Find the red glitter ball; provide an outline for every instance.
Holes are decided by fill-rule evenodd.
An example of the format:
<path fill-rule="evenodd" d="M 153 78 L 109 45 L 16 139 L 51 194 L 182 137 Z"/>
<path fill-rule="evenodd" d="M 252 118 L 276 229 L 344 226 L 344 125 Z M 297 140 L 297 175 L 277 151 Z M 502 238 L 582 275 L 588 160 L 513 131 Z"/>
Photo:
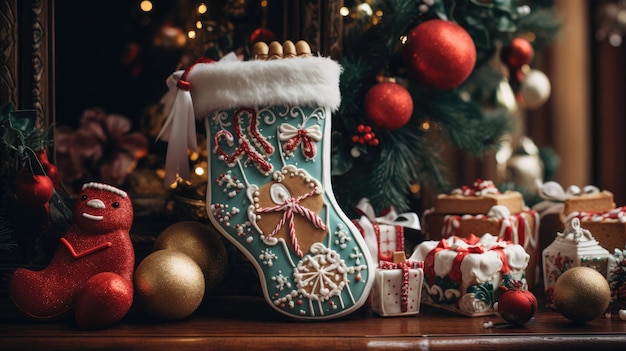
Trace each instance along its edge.
<path fill-rule="evenodd" d="M 392 130 L 400 128 L 406 124 L 410 119 L 413 111 L 413 100 L 409 92 L 402 85 L 391 82 L 383 82 L 373 86 L 368 92 L 364 99 L 364 105 L 365 113 L 368 118 L 376 127 L 387 130 Z M 363 131 L 369 133 L 368 129 Z"/>
<path fill-rule="evenodd" d="M 476 47 L 471 37 L 464 28 L 454 22 L 437 19 L 423 22 L 411 30 L 402 50 L 404 62 L 410 75 L 415 79 L 431 89 L 440 90 L 447 90 L 455 88 L 465 81 L 470 76 L 476 62 Z"/>
<path fill-rule="evenodd" d="M 498 300 L 498 312 L 504 320 L 511 323 L 521 325 L 530 320 L 534 315 L 538 307 L 538 303 L 536 298 L 533 293 L 527 290 L 519 289 L 512 289 L 504 292 Z"/>

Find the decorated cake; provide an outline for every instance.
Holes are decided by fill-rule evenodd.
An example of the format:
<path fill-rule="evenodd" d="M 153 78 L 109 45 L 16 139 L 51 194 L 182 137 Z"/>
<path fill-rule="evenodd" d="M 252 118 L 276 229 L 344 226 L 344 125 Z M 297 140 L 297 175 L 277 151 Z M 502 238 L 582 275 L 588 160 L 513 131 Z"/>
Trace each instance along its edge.
<path fill-rule="evenodd" d="M 623 249 L 626 244 L 626 206 L 616 207 L 613 195 L 610 191 L 602 190 L 595 186 L 588 185 L 583 188 L 574 185 L 565 189 L 559 184 L 555 182 L 547 182 L 542 185 L 540 195 L 544 200 L 533 207 L 540 215 L 540 238 L 553 238 L 558 233 L 563 231 L 570 220 L 575 217 L 579 219 L 582 227 L 590 231 L 601 246 L 611 251 L 615 249 Z M 545 248 L 549 242 L 540 243 L 541 250 Z"/>
<path fill-rule="evenodd" d="M 479 179 L 471 186 L 465 186 L 455 189 L 449 194 L 441 194 L 436 198 L 435 206 L 424 211 L 423 218 L 424 235 L 431 240 L 436 240 L 453 236 L 466 237 L 472 234 L 479 236 L 488 233 L 521 246 L 525 248 L 530 257 L 529 267 L 526 271 L 528 284 L 532 287 L 537 281 L 539 276 L 540 254 L 538 250 L 539 222 L 539 217 L 537 212 L 525 206 L 522 194 L 515 191 L 500 192 L 492 181 Z"/>
<path fill-rule="evenodd" d="M 544 287 L 548 302 L 552 301 L 552 293 L 557 280 L 566 271 L 571 268 L 582 266 L 593 268 L 601 273 L 609 280 L 609 272 L 614 259 L 608 250 L 602 247 L 594 237 L 592 232 L 582 226 L 581 222 L 576 216 L 568 221 L 568 225 L 564 231 L 557 233 L 553 243 L 548 246 L 542 253 L 543 264 Z"/>
<path fill-rule="evenodd" d="M 521 245 L 511 243 L 490 234 L 485 234 L 480 237 L 472 234 L 467 237 L 452 236 L 438 241 L 424 241 L 416 247 L 409 261 L 424 261 L 424 294 L 423 303 L 449 311 L 472 317 L 495 314 L 493 306 L 495 299 L 494 292 L 501 286 L 509 288 L 514 284 L 526 289 L 525 273 L 529 260 L 529 255 Z"/>

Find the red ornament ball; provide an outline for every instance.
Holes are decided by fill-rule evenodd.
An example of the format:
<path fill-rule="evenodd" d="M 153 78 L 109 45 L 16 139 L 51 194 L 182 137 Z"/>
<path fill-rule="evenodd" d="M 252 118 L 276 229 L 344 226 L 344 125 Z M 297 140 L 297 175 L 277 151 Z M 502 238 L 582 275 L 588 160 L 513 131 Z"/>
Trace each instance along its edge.
<path fill-rule="evenodd" d="M 499 298 L 497 304 L 497 310 L 500 316 L 506 321 L 513 324 L 522 325 L 531 319 L 537 311 L 538 305 L 537 299 L 532 292 L 522 289 L 511 289 L 504 292 Z"/>
<path fill-rule="evenodd" d="M 502 56 L 503 60 L 513 69 L 518 69 L 524 65 L 529 64 L 532 62 L 534 55 L 534 49 L 531 44 L 526 38 L 518 37 L 513 39 L 509 47 L 502 50 Z"/>
<path fill-rule="evenodd" d="M 402 85 L 392 82 L 383 82 L 373 86 L 367 93 L 364 100 L 364 107 L 366 116 L 373 125 L 379 128 L 387 130 L 394 130 L 402 127 L 410 120 L 413 110 L 413 101 L 411 95 Z"/>
<path fill-rule="evenodd" d="M 25 206 L 34 207 L 41 206 L 48 203 L 52 197 L 54 190 L 54 185 L 51 179 L 45 175 L 34 175 L 25 169 L 19 172 L 15 182 L 15 195 L 18 201 Z"/>
<path fill-rule="evenodd" d="M 440 90 L 448 90 L 457 87 L 469 77 L 476 63 L 476 48 L 472 38 L 464 28 L 454 22 L 437 19 L 423 22 L 411 30 L 402 49 L 403 59 L 410 75 L 415 79 L 431 89 Z"/>

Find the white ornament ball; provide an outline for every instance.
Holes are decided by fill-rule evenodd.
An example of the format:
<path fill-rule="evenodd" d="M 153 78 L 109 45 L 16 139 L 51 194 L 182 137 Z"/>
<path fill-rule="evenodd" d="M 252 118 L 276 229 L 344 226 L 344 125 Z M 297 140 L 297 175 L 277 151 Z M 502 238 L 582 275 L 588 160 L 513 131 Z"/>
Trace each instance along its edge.
<path fill-rule="evenodd" d="M 551 94 L 551 85 L 547 76 L 542 71 L 535 69 L 531 69 L 524 77 L 524 79 L 521 84 L 520 91 L 524 107 L 528 109 L 536 109 L 542 106 L 547 101 Z"/>

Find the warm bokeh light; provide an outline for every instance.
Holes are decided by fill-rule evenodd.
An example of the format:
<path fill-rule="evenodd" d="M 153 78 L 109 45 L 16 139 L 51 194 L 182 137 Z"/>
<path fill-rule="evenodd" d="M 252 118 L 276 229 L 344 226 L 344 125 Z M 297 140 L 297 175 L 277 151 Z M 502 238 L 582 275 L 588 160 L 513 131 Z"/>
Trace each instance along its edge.
<path fill-rule="evenodd" d="M 430 123 L 428 121 L 424 121 L 421 126 L 423 130 L 429 130 L 430 128 Z"/>
<path fill-rule="evenodd" d="M 201 166 L 197 166 L 199 167 L 196 167 L 194 171 L 196 175 L 201 176 L 205 173 L 205 171 Z"/>
<path fill-rule="evenodd" d="M 350 12 L 349 8 L 344 6 L 340 8 L 340 15 L 344 17 L 348 16 L 350 13 Z"/>
<path fill-rule="evenodd" d="M 373 10 L 369 4 L 367 3 L 362 3 L 357 6 L 357 8 L 358 10 L 363 12 L 368 16 L 372 16 L 373 12 Z"/>
<path fill-rule="evenodd" d="M 268 4 L 267 0 L 262 0 L 261 3 L 261 7 L 262 7 L 264 8 L 268 6 Z"/>
<path fill-rule="evenodd" d="M 197 21 L 196 23 L 196 27 L 197 29 L 201 29 L 202 27 L 202 23 L 201 21 Z"/>
<path fill-rule="evenodd" d="M 199 153 L 195 151 L 190 151 L 189 154 L 189 158 L 190 160 L 195 162 L 196 161 L 197 161 L 199 157 Z"/>
<path fill-rule="evenodd" d="M 201 14 L 205 14 L 208 10 L 208 6 L 207 8 L 206 4 L 202 3 L 198 6 L 198 13 Z"/>
<path fill-rule="evenodd" d="M 401 44 L 405 44 L 407 42 L 408 38 L 408 36 L 404 35 L 400 37 L 400 40 Z"/>
<path fill-rule="evenodd" d="M 196 32 L 194 31 L 189 31 L 187 35 L 189 37 L 187 38 L 194 39 L 196 36 Z"/>
<path fill-rule="evenodd" d="M 415 184 L 411 184 L 410 189 L 410 190 L 412 194 L 416 194 L 420 192 L 421 190 L 421 185 L 417 183 L 413 183 Z"/>
<path fill-rule="evenodd" d="M 153 9 L 153 5 L 151 1 L 145 0 L 140 2 L 140 9 L 145 12 L 149 12 Z"/>

